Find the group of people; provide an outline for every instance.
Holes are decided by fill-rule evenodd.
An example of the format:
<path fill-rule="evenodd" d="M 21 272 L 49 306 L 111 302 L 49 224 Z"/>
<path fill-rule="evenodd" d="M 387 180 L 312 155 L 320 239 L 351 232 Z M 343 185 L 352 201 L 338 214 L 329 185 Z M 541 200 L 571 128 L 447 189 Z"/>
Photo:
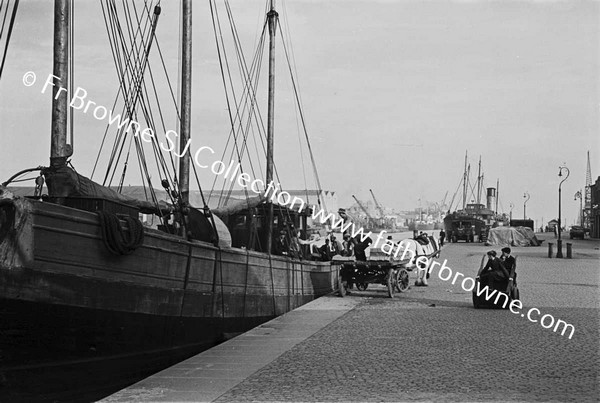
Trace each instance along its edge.
<path fill-rule="evenodd" d="M 303 258 L 303 254 L 301 246 L 302 241 L 300 238 L 300 234 L 291 226 L 289 230 L 281 230 L 279 236 L 275 241 L 273 245 L 273 254 L 280 255 L 289 256 L 293 258 L 301 259 Z"/>
<path fill-rule="evenodd" d="M 481 282 L 490 286 L 490 288 L 495 288 L 499 285 L 507 282 L 506 292 L 509 296 L 513 287 L 516 286 L 516 263 L 515 258 L 511 255 L 511 251 L 510 247 L 505 247 L 501 249 L 502 254 L 498 258 L 496 251 L 492 250 L 487 252 L 488 261 L 478 274 L 477 278 L 479 278 Z"/>
<path fill-rule="evenodd" d="M 323 261 L 328 261 L 332 260 L 333 256 L 339 255 L 345 257 L 350 257 L 354 256 L 356 260 L 365 261 L 366 259 L 366 249 L 372 244 L 372 240 L 369 236 L 362 241 L 360 235 L 352 237 L 348 234 L 343 234 L 343 240 L 340 244 L 334 234 L 330 233 L 325 240 L 325 244 L 318 248 L 319 259 Z"/>

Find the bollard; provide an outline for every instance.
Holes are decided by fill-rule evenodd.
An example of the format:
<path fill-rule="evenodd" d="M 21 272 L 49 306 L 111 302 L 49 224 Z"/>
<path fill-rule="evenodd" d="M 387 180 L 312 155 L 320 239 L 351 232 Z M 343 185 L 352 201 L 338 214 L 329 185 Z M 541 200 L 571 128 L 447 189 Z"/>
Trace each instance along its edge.
<path fill-rule="evenodd" d="M 563 258 L 562 247 L 562 240 L 557 240 L 557 249 L 556 258 Z"/>
<path fill-rule="evenodd" d="M 553 244 L 554 243 L 550 242 L 548 244 L 548 258 L 552 258 L 553 256 Z"/>
<path fill-rule="evenodd" d="M 573 258 L 572 257 L 572 243 L 567 242 L 566 245 L 566 257 L 569 259 Z"/>

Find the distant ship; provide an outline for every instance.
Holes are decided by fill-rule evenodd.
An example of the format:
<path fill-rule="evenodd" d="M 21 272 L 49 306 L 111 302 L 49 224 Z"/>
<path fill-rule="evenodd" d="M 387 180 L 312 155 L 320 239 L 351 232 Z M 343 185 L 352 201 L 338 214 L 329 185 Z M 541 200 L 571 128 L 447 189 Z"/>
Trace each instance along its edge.
<path fill-rule="evenodd" d="M 462 239 L 467 242 L 484 241 L 487 239 L 487 234 L 490 228 L 501 225 L 505 225 L 504 220 L 499 218 L 496 212 L 497 208 L 497 188 L 491 187 L 487 187 L 487 201 L 486 205 L 480 203 L 480 195 L 483 188 L 483 176 L 481 173 L 481 158 L 479 162 L 479 170 L 477 182 L 477 186 L 476 203 L 467 203 L 467 194 L 469 187 L 469 178 L 470 166 L 467 165 L 467 155 L 465 155 L 465 168 L 462 181 L 463 193 L 463 207 L 453 212 L 448 212 L 443 221 L 447 239 L 451 242 L 457 242 Z"/>
<path fill-rule="evenodd" d="M 428 222 L 416 220 L 409 223 L 408 230 L 411 231 L 430 231 L 435 229 L 435 223 L 433 222 Z"/>

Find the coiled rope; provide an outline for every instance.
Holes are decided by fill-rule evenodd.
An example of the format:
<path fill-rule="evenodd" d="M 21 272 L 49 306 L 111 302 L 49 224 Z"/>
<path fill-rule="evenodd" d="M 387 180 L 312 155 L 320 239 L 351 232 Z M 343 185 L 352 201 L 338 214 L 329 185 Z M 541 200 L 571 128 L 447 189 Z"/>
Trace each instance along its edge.
<path fill-rule="evenodd" d="M 144 237 L 144 229 L 142 224 L 139 219 L 123 215 L 119 215 L 104 211 L 97 211 L 100 223 L 102 239 L 106 248 L 112 253 L 118 255 L 126 255 L 132 252 L 142 244 Z M 124 228 L 121 222 L 122 218 L 127 224 L 127 229 Z"/>

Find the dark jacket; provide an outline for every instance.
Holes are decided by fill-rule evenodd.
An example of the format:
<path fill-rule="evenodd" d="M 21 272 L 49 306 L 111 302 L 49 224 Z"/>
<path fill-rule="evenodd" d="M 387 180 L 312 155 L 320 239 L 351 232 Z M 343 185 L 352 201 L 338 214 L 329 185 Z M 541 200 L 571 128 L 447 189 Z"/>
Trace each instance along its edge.
<path fill-rule="evenodd" d="M 502 274 L 507 280 L 509 277 L 509 273 L 500 260 L 500 259 L 497 258 L 492 260 L 492 259 L 488 260 L 488 261 L 483 270 L 481 274 L 494 271 L 498 274 Z"/>

